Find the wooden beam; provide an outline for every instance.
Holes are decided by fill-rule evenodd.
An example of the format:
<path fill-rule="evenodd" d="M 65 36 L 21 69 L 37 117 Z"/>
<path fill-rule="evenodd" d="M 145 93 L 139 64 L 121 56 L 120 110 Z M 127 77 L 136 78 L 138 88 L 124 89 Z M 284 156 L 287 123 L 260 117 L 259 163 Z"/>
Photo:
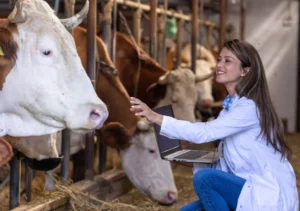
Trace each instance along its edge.
<path fill-rule="evenodd" d="M 98 199 L 106 201 L 110 201 L 116 198 L 125 193 L 129 192 L 133 187 L 123 171 L 119 170 L 111 170 L 99 175 L 95 176 L 93 180 L 83 180 L 74 184 L 69 186 L 69 190 L 74 189 L 81 192 L 88 192 L 90 196 L 94 197 Z M 59 208 L 66 205 L 70 200 L 68 196 L 62 196 L 62 194 L 53 194 L 53 196 L 45 198 L 41 198 L 37 201 L 34 200 L 26 205 L 22 205 L 12 210 L 13 211 L 47 211 Z M 99 201 L 93 199 L 92 197 L 87 200 L 92 204 L 96 205 L 94 204 L 100 205 Z"/>

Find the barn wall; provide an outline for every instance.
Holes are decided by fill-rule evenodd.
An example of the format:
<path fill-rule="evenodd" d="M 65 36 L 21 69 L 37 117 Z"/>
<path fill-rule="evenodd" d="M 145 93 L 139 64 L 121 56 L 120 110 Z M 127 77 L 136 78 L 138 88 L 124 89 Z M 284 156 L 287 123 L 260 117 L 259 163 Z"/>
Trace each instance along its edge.
<path fill-rule="evenodd" d="M 289 27 L 283 27 L 283 20 L 288 14 L 288 9 L 287 5 L 288 1 L 274 0 L 256 0 L 254 1 L 248 1 L 246 25 L 246 40 L 253 44 L 259 52 L 262 58 L 266 73 L 272 99 L 276 110 L 281 118 L 288 120 L 288 131 L 293 133 L 296 129 L 296 115 L 297 85 L 297 46 L 298 18 L 298 2 L 293 0 L 291 9 L 292 19 L 292 25 Z M 239 31 L 239 18 L 238 13 L 229 13 L 228 21 L 234 23 Z M 232 7 L 231 10 L 238 11 L 237 8 Z"/>

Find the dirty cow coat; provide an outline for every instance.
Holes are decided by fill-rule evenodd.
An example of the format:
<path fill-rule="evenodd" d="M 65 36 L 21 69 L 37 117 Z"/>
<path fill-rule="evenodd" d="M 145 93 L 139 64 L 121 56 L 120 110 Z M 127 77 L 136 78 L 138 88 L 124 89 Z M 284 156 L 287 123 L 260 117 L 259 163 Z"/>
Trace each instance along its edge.
<path fill-rule="evenodd" d="M 240 195 L 238 202 L 237 210 L 254 211 L 298 211 L 298 197 L 295 174 L 291 165 L 286 158 L 281 159 L 281 153 L 275 152 L 270 144 L 267 146 L 265 137 L 259 135 L 261 129 L 259 119 L 259 113 L 255 104 L 252 100 L 243 97 L 234 101 L 229 111 L 223 109 L 217 119 L 207 123 L 191 123 L 164 116 L 161 129 L 161 134 L 171 138 L 178 138 L 196 143 L 204 143 L 219 139 L 223 139 L 223 152 L 221 155 L 219 164 L 217 168 L 223 171 L 232 173 L 247 180 Z"/>

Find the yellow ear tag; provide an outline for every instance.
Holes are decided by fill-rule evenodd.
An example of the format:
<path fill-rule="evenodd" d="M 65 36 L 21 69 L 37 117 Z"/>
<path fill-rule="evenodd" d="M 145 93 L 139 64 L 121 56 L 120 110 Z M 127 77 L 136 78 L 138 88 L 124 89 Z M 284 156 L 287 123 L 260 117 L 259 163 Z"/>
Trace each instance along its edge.
<path fill-rule="evenodd" d="M 5 56 L 5 55 L 1 47 L 0 48 L 0 56 Z"/>

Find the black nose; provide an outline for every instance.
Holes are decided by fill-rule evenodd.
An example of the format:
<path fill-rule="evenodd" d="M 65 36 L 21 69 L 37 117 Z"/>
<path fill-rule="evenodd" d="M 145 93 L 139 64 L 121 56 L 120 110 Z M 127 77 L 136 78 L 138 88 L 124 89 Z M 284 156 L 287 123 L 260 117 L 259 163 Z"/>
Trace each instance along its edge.
<path fill-rule="evenodd" d="M 54 158 L 49 158 L 40 160 L 27 158 L 27 157 L 24 159 L 28 160 L 28 164 L 31 169 L 42 171 L 49 171 L 54 169 L 61 163 L 63 156 L 62 157 Z"/>

